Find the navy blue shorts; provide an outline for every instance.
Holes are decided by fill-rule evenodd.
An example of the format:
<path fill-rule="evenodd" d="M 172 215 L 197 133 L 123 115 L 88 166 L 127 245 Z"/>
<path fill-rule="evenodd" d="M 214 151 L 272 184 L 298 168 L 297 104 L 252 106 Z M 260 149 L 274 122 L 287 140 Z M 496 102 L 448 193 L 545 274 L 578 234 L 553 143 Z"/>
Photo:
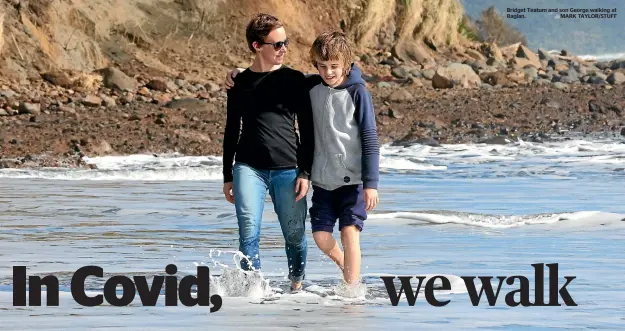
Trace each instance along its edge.
<path fill-rule="evenodd" d="M 367 218 L 363 187 L 362 185 L 351 185 L 343 186 L 332 191 L 326 190 L 317 186 L 313 185 L 312 205 L 310 209 L 312 232 L 323 231 L 332 233 L 338 218 L 340 232 L 345 226 L 354 225 L 362 232 L 364 220 Z"/>

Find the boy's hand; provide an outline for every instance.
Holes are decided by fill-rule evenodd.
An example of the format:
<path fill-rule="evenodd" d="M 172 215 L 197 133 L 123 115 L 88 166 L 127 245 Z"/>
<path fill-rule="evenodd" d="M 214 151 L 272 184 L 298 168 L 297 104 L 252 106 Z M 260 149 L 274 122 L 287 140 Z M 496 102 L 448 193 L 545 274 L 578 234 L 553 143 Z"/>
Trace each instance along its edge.
<path fill-rule="evenodd" d="M 230 88 L 234 87 L 234 78 L 241 72 L 245 70 L 246 69 L 240 68 L 236 68 L 227 74 L 226 79 L 225 86 L 226 84 L 226 89 L 230 89 Z"/>
<path fill-rule="evenodd" d="M 234 204 L 233 186 L 233 182 L 228 182 L 223 184 L 223 192 L 227 201 L 233 204 Z"/>
<path fill-rule="evenodd" d="M 372 210 L 376 207 L 379 202 L 379 199 L 377 189 L 376 189 L 366 188 L 368 189 L 364 189 L 364 198 L 367 212 Z"/>

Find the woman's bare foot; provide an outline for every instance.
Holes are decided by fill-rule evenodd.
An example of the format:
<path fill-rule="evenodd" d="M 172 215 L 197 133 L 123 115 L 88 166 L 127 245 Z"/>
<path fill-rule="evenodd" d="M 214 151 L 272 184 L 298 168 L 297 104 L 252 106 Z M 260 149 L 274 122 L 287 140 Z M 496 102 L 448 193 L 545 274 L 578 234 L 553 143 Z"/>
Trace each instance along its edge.
<path fill-rule="evenodd" d="M 301 290 L 302 288 L 302 282 L 298 282 L 292 281 L 291 286 L 291 292 L 296 292 Z"/>

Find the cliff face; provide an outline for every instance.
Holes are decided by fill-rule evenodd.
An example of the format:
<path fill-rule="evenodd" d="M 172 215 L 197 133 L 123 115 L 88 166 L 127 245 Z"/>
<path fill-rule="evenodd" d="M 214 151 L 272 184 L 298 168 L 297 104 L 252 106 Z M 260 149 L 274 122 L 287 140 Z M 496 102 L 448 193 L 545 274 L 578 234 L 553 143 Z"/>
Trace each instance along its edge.
<path fill-rule="evenodd" d="M 4 17 L 5 15 L 3 11 L 1 14 L 0 12 L 0 53 L 1 55 L 4 45 Z"/>
<path fill-rule="evenodd" d="M 342 28 L 350 35 L 361 50 L 392 51 L 401 57 L 409 57 L 418 62 L 430 62 L 434 49 L 440 51 L 461 41 L 463 37 L 457 32 L 464 10 L 457 0 L 324 0 L 312 1 L 290 0 L 107 0 L 94 1 L 77 0 L 3 0 L 0 4 L 0 63 L 3 77 L 38 78 L 42 73 L 55 70 L 87 72 L 113 65 L 124 69 L 132 75 L 141 74 L 174 75 L 181 72 L 200 78 L 209 79 L 236 65 L 247 65 L 251 57 L 246 47 L 244 32 L 246 23 L 253 14 L 260 11 L 274 14 L 285 22 L 288 33 L 295 41 L 289 59 L 289 64 L 304 70 L 311 70 L 307 60 L 308 49 L 317 34 L 328 28 Z"/>

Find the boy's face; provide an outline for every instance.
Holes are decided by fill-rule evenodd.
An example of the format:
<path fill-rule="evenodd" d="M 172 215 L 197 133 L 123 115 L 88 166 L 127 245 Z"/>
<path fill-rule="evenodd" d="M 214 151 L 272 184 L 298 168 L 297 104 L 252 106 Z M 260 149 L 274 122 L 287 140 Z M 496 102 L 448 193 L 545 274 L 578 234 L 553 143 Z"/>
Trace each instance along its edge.
<path fill-rule="evenodd" d="M 343 82 L 346 75 L 346 71 L 343 62 L 339 60 L 321 61 L 317 60 L 317 68 L 320 75 L 327 85 L 334 88 L 338 86 Z"/>

